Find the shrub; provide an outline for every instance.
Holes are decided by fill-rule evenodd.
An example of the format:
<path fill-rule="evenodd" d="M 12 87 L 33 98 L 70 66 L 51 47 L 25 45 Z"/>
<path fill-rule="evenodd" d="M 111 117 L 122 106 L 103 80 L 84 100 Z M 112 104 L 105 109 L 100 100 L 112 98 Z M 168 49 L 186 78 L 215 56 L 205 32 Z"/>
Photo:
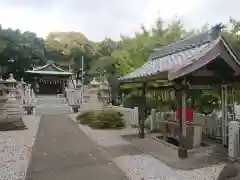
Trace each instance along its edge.
<path fill-rule="evenodd" d="M 219 97 L 215 94 L 217 93 L 209 92 L 203 92 L 200 97 L 197 98 L 196 101 L 197 112 L 207 115 L 211 113 L 216 109 L 218 109 L 220 105 L 219 104 Z"/>
<path fill-rule="evenodd" d="M 173 114 L 171 113 L 165 112 L 164 115 L 164 120 L 167 121 L 173 121 L 174 119 Z"/>
<path fill-rule="evenodd" d="M 143 97 L 140 96 L 135 94 L 128 94 L 128 95 L 124 97 L 122 103 L 123 103 L 123 107 L 128 108 L 135 108 L 133 107 L 137 106 L 141 105 L 143 101 Z"/>
<path fill-rule="evenodd" d="M 119 129 L 124 127 L 124 121 L 122 117 L 124 116 L 119 112 L 109 109 L 106 110 L 103 110 L 95 119 L 95 120 L 90 123 L 89 126 L 96 129 Z"/>
<path fill-rule="evenodd" d="M 84 125 L 88 125 L 92 123 L 91 122 L 95 121 L 96 117 L 95 113 L 92 111 L 87 111 L 85 112 L 84 112 L 78 115 L 76 119 L 77 121 Z"/>

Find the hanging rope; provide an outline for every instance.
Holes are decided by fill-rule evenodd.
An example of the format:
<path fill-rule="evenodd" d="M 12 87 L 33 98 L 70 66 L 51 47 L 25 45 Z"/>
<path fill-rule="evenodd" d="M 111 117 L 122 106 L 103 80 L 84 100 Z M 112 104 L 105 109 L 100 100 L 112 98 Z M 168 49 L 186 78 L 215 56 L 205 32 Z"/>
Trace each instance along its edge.
<path fill-rule="evenodd" d="M 62 80 L 51 80 L 43 79 L 39 79 L 39 83 L 40 82 L 44 84 L 55 84 L 62 83 Z"/>

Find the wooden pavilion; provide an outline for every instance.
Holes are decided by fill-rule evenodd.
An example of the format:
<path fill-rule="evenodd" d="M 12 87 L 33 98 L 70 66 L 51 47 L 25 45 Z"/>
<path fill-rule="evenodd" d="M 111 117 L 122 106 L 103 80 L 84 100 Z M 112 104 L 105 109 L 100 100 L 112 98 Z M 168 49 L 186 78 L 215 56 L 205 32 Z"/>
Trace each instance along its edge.
<path fill-rule="evenodd" d="M 167 88 L 171 88 L 175 90 L 177 105 L 180 110 L 179 131 L 179 138 L 180 146 L 178 150 L 179 157 L 187 157 L 186 138 L 186 103 L 187 93 L 192 89 L 199 89 L 203 90 L 208 89 L 213 89 L 217 92 L 221 93 L 222 115 L 221 135 L 223 144 L 228 145 L 228 135 L 227 126 L 229 121 L 235 120 L 235 116 L 234 101 L 232 96 L 232 88 L 240 79 L 240 62 L 226 40 L 222 35 L 221 30 L 221 24 L 213 27 L 209 30 L 200 34 L 172 44 L 156 50 L 150 54 L 148 61 L 138 69 L 120 78 L 119 77 L 120 84 L 133 83 L 142 83 L 142 90 L 144 97 L 145 97 L 149 82 L 150 83 L 159 80 L 164 80 L 170 84 Z M 144 110 L 139 110 L 140 118 L 140 137 L 144 139 Z"/>
<path fill-rule="evenodd" d="M 62 69 L 56 66 L 53 61 L 49 61 L 43 66 L 34 68 L 30 70 L 25 71 L 25 78 L 32 84 L 34 89 L 36 93 L 41 94 L 62 94 L 70 79 L 70 77 L 74 74 L 71 72 L 69 72 Z"/>

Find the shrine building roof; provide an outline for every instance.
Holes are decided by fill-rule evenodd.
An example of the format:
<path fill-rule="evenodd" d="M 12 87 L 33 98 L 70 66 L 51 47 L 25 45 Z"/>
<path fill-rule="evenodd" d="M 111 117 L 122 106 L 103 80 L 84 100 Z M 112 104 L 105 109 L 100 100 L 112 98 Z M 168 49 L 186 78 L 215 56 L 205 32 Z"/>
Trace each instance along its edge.
<path fill-rule="evenodd" d="M 56 66 L 53 62 L 54 61 L 48 61 L 46 65 L 38 67 L 36 67 L 31 70 L 24 71 L 27 73 L 36 74 L 52 75 L 66 75 L 70 76 L 74 74 L 73 73 L 68 71 L 66 71 L 62 69 L 61 68 Z"/>
<path fill-rule="evenodd" d="M 224 48 L 230 55 L 234 62 L 232 65 L 233 69 L 237 69 L 240 74 L 240 64 L 235 54 L 229 46 L 227 42 L 221 34 L 221 24 L 220 24 L 213 27 L 209 30 L 200 34 L 169 45 L 162 48 L 156 49 L 150 55 L 148 61 L 139 68 L 128 74 L 124 76 L 119 78 L 119 80 L 121 83 L 146 81 L 149 78 L 156 79 L 173 80 L 186 75 L 201 68 L 215 59 L 219 56 L 221 56 L 221 50 Z"/>

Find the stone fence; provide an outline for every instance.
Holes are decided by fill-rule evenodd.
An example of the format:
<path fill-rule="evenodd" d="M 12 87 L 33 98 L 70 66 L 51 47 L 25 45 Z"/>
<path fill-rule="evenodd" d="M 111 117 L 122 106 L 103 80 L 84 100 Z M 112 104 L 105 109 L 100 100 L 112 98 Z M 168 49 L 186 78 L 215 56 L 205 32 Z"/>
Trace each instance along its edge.
<path fill-rule="evenodd" d="M 25 87 L 21 88 L 22 92 L 21 91 L 22 95 L 22 99 L 21 97 L 22 104 L 27 105 L 32 105 L 36 103 L 36 100 L 34 91 L 31 87 L 31 84 L 26 85 Z"/>

